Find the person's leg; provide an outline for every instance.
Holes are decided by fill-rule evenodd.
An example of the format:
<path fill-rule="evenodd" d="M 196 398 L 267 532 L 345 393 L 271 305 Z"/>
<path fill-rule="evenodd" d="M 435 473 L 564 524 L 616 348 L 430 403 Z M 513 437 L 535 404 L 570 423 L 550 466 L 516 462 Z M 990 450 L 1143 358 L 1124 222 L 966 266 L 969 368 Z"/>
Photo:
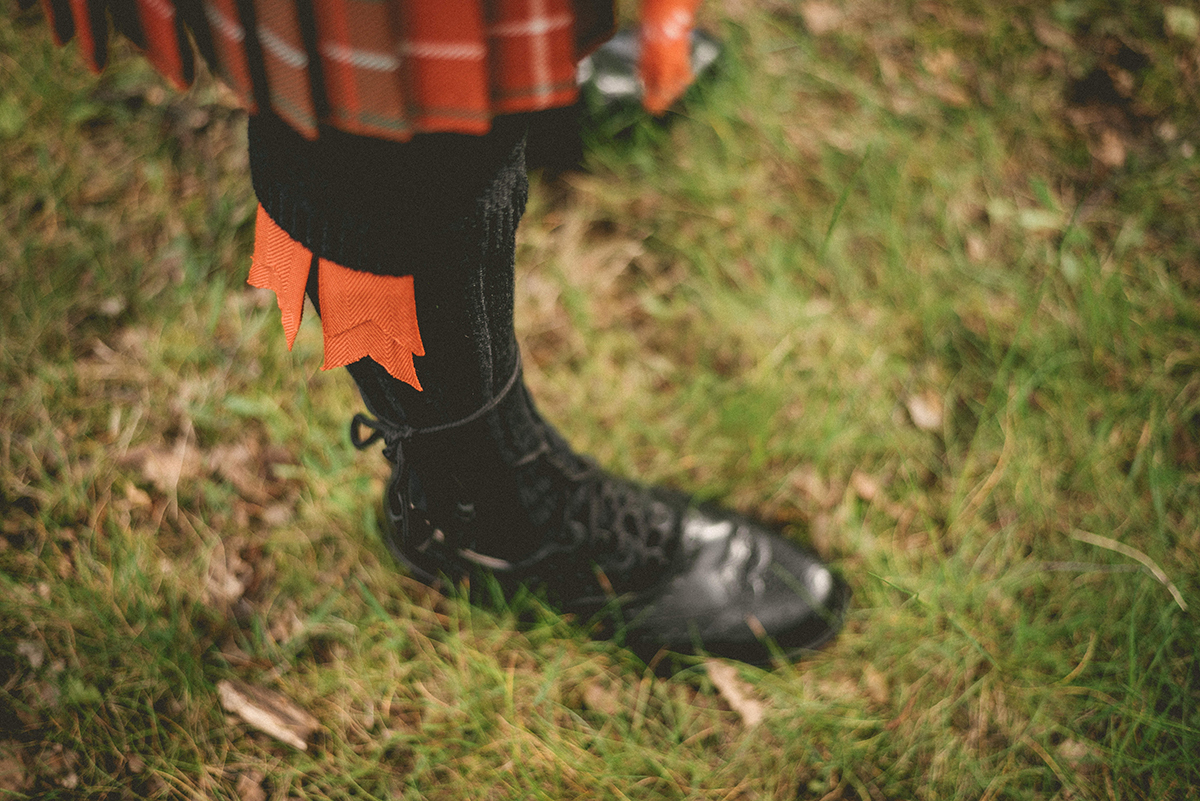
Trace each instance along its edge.
<path fill-rule="evenodd" d="M 376 360 L 365 357 L 347 366 L 375 420 L 357 417 L 354 436 L 360 446 L 382 438 L 395 469 L 385 497 L 386 535 L 392 549 L 424 580 L 494 577 L 506 591 L 525 584 L 541 590 L 558 607 L 587 617 L 616 602 L 624 618 L 626 641 L 640 651 L 702 649 L 759 663 L 769 658 L 763 632 L 785 650 L 815 647 L 835 632 L 847 599 L 846 586 L 818 561 L 754 521 L 717 509 L 696 509 L 682 494 L 616 479 L 577 454 L 538 414 L 523 383 L 513 321 L 515 231 L 527 196 L 522 136 L 506 122 L 479 142 L 461 137 L 427 137 L 408 145 L 390 145 L 330 140 L 311 143 L 260 120 L 251 125 L 251 148 L 255 185 L 269 213 L 290 235 L 329 261 L 369 273 L 412 274 L 423 353 L 414 358 L 420 389 L 398 379 Z M 319 306 L 326 295 L 319 268 L 309 275 L 310 294 Z M 364 425 L 376 433 L 363 438 Z"/>

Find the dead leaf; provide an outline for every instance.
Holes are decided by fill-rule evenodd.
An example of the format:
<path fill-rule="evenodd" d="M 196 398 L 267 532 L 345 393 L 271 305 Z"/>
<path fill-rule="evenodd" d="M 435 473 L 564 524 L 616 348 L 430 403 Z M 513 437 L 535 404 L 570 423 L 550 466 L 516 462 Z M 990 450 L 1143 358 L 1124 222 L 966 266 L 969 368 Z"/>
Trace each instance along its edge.
<path fill-rule="evenodd" d="M 1127 157 L 1127 149 L 1124 141 L 1120 134 L 1108 127 L 1100 131 L 1099 140 L 1092 145 L 1090 149 L 1093 156 L 1104 165 L 1111 168 L 1119 168 L 1124 165 Z"/>
<path fill-rule="evenodd" d="M 1074 39 L 1066 30 L 1054 24 L 1044 17 L 1039 15 L 1034 18 L 1033 25 L 1033 31 L 1038 41 L 1045 47 L 1062 52 L 1071 52 L 1074 48 Z"/>
<path fill-rule="evenodd" d="M 180 436 L 171 447 L 151 447 L 145 446 L 131 450 L 120 463 L 138 467 L 143 476 L 161 492 L 173 495 L 180 481 L 193 478 L 199 475 L 202 463 L 199 451 L 187 436 Z"/>
<path fill-rule="evenodd" d="M 241 681 L 221 680 L 217 686 L 220 702 L 224 709 L 240 718 L 249 725 L 288 745 L 302 751 L 307 750 L 307 742 L 321 725 L 316 718 L 279 692 L 252 686 Z"/>
<path fill-rule="evenodd" d="M 939 432 L 943 427 L 944 407 L 941 396 L 930 389 L 919 394 L 911 396 L 905 401 L 911 420 L 919 429 L 930 432 Z"/>
<path fill-rule="evenodd" d="M 961 71 L 961 61 L 956 53 L 951 48 L 941 48 L 926 55 L 922 60 L 925 67 L 932 75 L 938 78 L 945 78 L 957 76 Z"/>
<path fill-rule="evenodd" d="M 616 688 L 611 683 L 598 680 L 593 680 L 584 687 L 583 694 L 583 701 L 586 707 L 607 716 L 614 716 L 620 711 L 619 695 Z"/>
<path fill-rule="evenodd" d="M 940 100 L 949 105 L 960 108 L 970 105 L 971 97 L 960 84 L 963 79 L 963 63 L 954 51 L 948 48 L 942 48 L 927 55 L 922 59 L 928 78 L 921 82 L 923 87 L 931 92 Z"/>
<path fill-rule="evenodd" d="M 131 483 L 126 483 L 125 490 L 125 497 L 133 507 L 148 507 L 152 505 L 153 501 L 150 495 L 139 487 Z"/>
<path fill-rule="evenodd" d="M 23 761 L 16 747 L 5 744 L 0 744 L 0 791 L 8 791 L 18 795 L 29 786 L 31 782 Z"/>
<path fill-rule="evenodd" d="M 977 264 L 982 262 L 987 258 L 988 252 L 987 246 L 983 237 L 976 233 L 972 233 L 967 235 L 966 246 L 967 256 L 972 262 Z"/>
<path fill-rule="evenodd" d="M 856 470 L 852 475 L 850 479 L 850 485 L 861 499 L 869 502 L 874 500 L 880 495 L 880 486 L 878 481 L 874 478 L 863 472 Z"/>
<path fill-rule="evenodd" d="M 826 510 L 831 509 L 837 505 L 841 498 L 843 488 L 826 479 L 811 465 L 802 465 L 792 472 L 789 477 L 792 487 L 808 499 Z"/>
<path fill-rule="evenodd" d="M 257 468 L 259 460 L 246 443 L 239 442 L 231 445 L 222 444 L 214 447 L 208 452 L 206 460 L 209 468 L 231 484 L 243 498 L 259 504 L 264 504 L 271 499 L 264 487 L 265 483 L 263 476 Z"/>
<path fill-rule="evenodd" d="M 244 576 L 251 571 L 248 565 L 235 554 L 230 553 L 224 558 L 216 553 L 210 563 L 205 584 L 205 600 L 209 605 L 231 604 L 239 600 L 245 592 L 247 584 Z"/>
<path fill-rule="evenodd" d="M 810 33 L 817 36 L 829 33 L 838 29 L 844 20 L 844 13 L 840 8 L 832 3 L 819 0 L 811 0 L 800 4 L 800 13 L 806 27 Z"/>
<path fill-rule="evenodd" d="M 1079 770 L 1089 763 L 1100 763 L 1100 756 L 1093 744 L 1066 738 L 1058 747 L 1058 753 L 1074 770 Z"/>
<path fill-rule="evenodd" d="M 31 667 L 35 670 L 39 669 L 44 663 L 46 654 L 44 644 L 39 641 L 31 640 L 18 640 L 16 647 L 16 652 L 27 659 Z"/>
<path fill-rule="evenodd" d="M 887 677 L 873 665 L 867 664 L 863 671 L 863 682 L 868 696 L 875 704 L 884 705 L 890 700 L 890 695 Z"/>
<path fill-rule="evenodd" d="M 267 506 L 260 515 L 262 522 L 269 526 L 276 527 L 283 526 L 291 520 L 294 514 L 294 510 L 292 505 L 288 503 L 279 503 Z"/>
<path fill-rule="evenodd" d="M 970 96 L 961 86 L 946 82 L 939 81 L 934 84 L 933 89 L 935 96 L 941 101 L 946 104 L 956 108 L 964 108 L 969 106 L 971 102 Z"/>
<path fill-rule="evenodd" d="M 717 660 L 707 660 L 706 667 L 709 677 L 720 694 L 734 711 L 738 713 L 747 728 L 752 728 L 761 722 L 765 714 L 766 707 L 761 701 L 753 697 L 751 688 L 738 677 L 737 668 L 730 663 Z"/>
<path fill-rule="evenodd" d="M 282 610 L 273 616 L 268 630 L 271 637 L 276 643 L 286 643 L 304 630 L 304 623 L 296 613 L 297 607 L 295 601 L 289 599 L 285 603 Z"/>
<path fill-rule="evenodd" d="M 74 789 L 79 785 L 80 778 L 74 768 L 79 761 L 79 757 L 77 753 L 59 744 L 55 744 L 38 756 L 37 762 L 45 771 L 44 775 L 52 776 L 57 784 L 69 790 Z"/>
<path fill-rule="evenodd" d="M 262 786 L 264 775 L 256 770 L 239 775 L 236 786 L 237 793 L 242 801 L 265 801 L 267 795 Z"/>

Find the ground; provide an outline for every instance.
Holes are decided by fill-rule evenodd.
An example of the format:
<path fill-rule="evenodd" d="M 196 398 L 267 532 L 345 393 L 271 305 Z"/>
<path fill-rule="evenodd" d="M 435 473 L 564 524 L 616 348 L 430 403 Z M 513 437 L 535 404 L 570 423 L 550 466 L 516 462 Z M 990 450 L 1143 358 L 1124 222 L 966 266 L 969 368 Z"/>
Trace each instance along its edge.
<path fill-rule="evenodd" d="M 289 354 L 270 295 L 245 287 L 255 207 L 247 176 L 243 115 L 211 80 L 179 96 L 128 52 L 95 78 L 70 48 L 55 48 L 36 10 L 0 19 L 0 797 L 23 798 L 678 798 L 877 799 L 1186 798 L 1200 792 L 1200 676 L 1196 611 L 1200 606 L 1200 19 L 1190 6 L 1071 0 L 1037 3 L 728 0 L 703 11 L 727 48 L 717 70 L 663 123 L 623 116 L 591 126 L 582 171 L 536 174 L 518 251 L 519 325 L 530 384 L 549 418 L 609 468 L 760 513 L 829 558 L 856 592 L 846 631 L 820 655 L 764 670 L 689 661 L 667 676 L 529 599 L 486 612 L 430 593 L 398 572 L 376 534 L 376 507 L 388 466 L 350 447 L 345 428 L 360 405 L 345 374 L 320 372 L 320 333 L 311 314 Z M 303 751 L 250 725 L 228 688 L 318 722 Z"/>

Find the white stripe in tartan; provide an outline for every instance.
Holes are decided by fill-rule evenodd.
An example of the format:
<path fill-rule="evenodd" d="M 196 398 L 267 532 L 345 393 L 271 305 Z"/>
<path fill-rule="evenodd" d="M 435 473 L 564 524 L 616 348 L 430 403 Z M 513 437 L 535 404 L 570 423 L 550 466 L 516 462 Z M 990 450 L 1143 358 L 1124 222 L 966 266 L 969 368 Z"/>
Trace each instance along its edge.
<path fill-rule="evenodd" d="M 175 9 L 173 5 L 165 0 L 143 0 L 144 4 L 158 16 L 165 20 L 170 21 L 175 18 Z"/>
<path fill-rule="evenodd" d="M 400 60 L 389 54 L 359 49 L 332 42 L 324 42 L 321 49 L 324 55 L 334 61 L 360 69 L 378 72 L 392 72 L 398 69 L 400 65 Z"/>
<path fill-rule="evenodd" d="M 533 0 L 533 14 L 526 24 L 530 29 L 532 65 L 535 87 L 535 98 L 539 103 L 544 102 L 551 93 L 550 80 L 551 73 L 547 35 L 553 29 L 551 25 L 552 21 L 545 14 L 545 0 Z"/>
<path fill-rule="evenodd" d="M 573 21 L 569 15 L 559 15 L 555 17 L 547 17 L 540 15 L 540 9 L 538 15 L 526 20 L 515 22 L 504 23 L 489 27 L 487 31 L 489 35 L 504 37 L 541 36 L 552 31 L 569 26 Z"/>
<path fill-rule="evenodd" d="M 257 28 L 259 38 L 263 45 L 288 66 L 297 69 L 307 68 L 308 60 L 306 53 L 294 47 L 270 30 L 266 25 L 260 24 Z"/>
<path fill-rule="evenodd" d="M 241 25 L 225 16 L 222 12 L 210 3 L 204 3 L 204 12 L 207 19 L 225 38 L 235 43 L 241 43 L 244 39 L 244 30 Z"/>
<path fill-rule="evenodd" d="M 398 51 L 401 55 L 425 59 L 470 61 L 483 60 L 486 56 L 486 49 L 481 45 L 471 42 L 403 42 L 398 46 Z"/>

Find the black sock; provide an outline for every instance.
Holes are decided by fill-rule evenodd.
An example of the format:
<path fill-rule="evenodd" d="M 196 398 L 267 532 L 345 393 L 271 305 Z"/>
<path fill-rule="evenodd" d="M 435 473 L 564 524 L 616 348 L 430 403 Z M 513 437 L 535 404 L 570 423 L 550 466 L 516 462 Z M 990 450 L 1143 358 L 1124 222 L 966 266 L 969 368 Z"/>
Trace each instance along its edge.
<path fill-rule="evenodd" d="M 513 329 L 515 233 L 528 196 L 523 137 L 511 123 L 501 124 L 489 137 L 425 136 L 406 144 L 386 143 L 342 134 L 315 142 L 304 140 L 278 121 L 254 119 L 250 127 L 251 161 L 255 187 L 268 213 L 287 233 L 322 257 L 351 268 L 379 274 L 413 274 L 417 316 L 426 355 L 413 358 L 423 391 L 398 380 L 368 357 L 347 366 L 369 410 L 389 428 L 428 429 L 465 419 L 506 393 L 495 409 L 469 426 L 419 438 L 403 446 L 414 478 L 424 488 L 417 500 L 435 525 L 460 526 L 466 545 L 516 559 L 538 547 L 565 493 L 559 467 L 544 476 L 534 457 L 556 449 L 569 472 L 578 473 L 586 467 L 537 414 L 518 374 L 519 352 Z M 318 266 L 309 275 L 308 295 L 319 311 Z M 487 522 L 482 528 L 469 526 L 463 507 L 474 507 Z M 364 191 L 374 192 L 374 203 L 366 203 Z M 398 183 L 381 185 L 381 174 Z"/>

